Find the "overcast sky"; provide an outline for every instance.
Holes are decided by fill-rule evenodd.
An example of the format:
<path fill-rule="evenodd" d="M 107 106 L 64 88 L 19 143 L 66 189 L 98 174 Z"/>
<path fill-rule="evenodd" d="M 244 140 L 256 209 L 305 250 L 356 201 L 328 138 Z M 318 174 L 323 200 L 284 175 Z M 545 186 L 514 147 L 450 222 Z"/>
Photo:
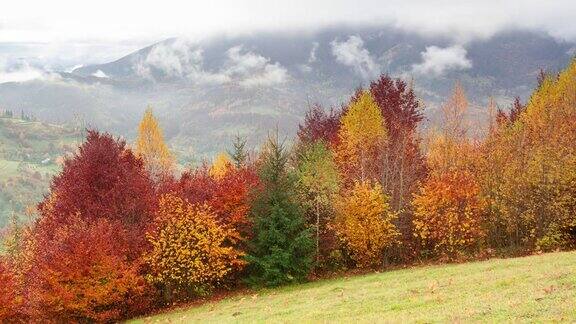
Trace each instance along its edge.
<path fill-rule="evenodd" d="M 0 69 L 3 61 L 18 57 L 61 64 L 102 62 L 119 57 L 141 47 L 168 37 L 181 36 L 192 38 L 206 37 L 218 33 L 241 33 L 262 30 L 295 31 L 311 31 L 326 25 L 342 23 L 357 24 L 387 24 L 421 33 L 450 35 L 458 45 L 476 37 L 487 37 L 504 28 L 517 27 L 543 30 L 558 38 L 576 40 L 576 0 L 529 0 L 507 1 L 485 0 L 481 1 L 403 0 L 289 0 L 279 1 L 271 0 L 147 1 L 109 0 L 88 1 L 68 0 L 9 0 L 3 2 L 0 12 Z"/>

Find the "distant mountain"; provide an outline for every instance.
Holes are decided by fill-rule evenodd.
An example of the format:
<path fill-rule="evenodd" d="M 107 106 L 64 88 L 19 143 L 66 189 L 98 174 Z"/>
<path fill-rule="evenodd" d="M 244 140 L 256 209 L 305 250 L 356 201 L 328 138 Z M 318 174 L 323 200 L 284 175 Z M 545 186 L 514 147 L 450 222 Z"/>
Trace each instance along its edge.
<path fill-rule="evenodd" d="M 238 133 L 248 136 L 252 143 L 258 143 L 276 124 L 284 134 L 293 134 L 308 105 L 315 102 L 337 106 L 359 85 L 366 85 L 383 71 L 412 81 L 419 95 L 429 108 L 428 115 L 433 119 L 437 106 L 449 93 L 455 80 L 461 80 L 476 108 L 475 115 L 480 119 L 489 96 L 494 96 L 499 104 L 506 105 L 516 95 L 526 98 L 534 86 L 539 69 L 556 72 L 566 65 L 576 52 L 576 44 L 560 41 L 542 33 L 518 30 L 503 32 L 488 39 L 477 40 L 464 44 L 454 44 L 447 38 L 427 37 L 386 27 L 344 27 L 340 26 L 302 35 L 294 33 L 259 33 L 235 37 L 216 37 L 197 42 L 190 42 L 183 39 L 168 39 L 144 48 L 113 62 L 77 68 L 70 73 L 59 73 L 43 80 L 0 84 L 0 105 L 28 112 L 48 121 L 67 122 L 76 120 L 133 138 L 137 123 L 147 105 L 153 106 L 171 143 L 184 161 L 212 154 L 227 147 L 232 136 Z"/>

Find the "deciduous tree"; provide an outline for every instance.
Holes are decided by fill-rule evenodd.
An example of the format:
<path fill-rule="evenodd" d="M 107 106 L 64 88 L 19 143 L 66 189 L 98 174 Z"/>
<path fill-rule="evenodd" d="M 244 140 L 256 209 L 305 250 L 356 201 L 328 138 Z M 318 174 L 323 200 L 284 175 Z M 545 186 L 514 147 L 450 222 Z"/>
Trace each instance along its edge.
<path fill-rule="evenodd" d="M 153 179 L 157 180 L 164 175 L 171 174 L 173 171 L 175 161 L 166 144 L 163 137 L 162 131 L 157 121 L 152 112 L 152 108 L 148 108 L 145 112 L 144 116 L 139 126 L 138 135 L 136 142 L 136 154 L 143 159 L 147 170 L 149 171 Z"/>
<path fill-rule="evenodd" d="M 145 170 L 141 159 L 137 158 L 126 146 L 124 141 L 114 139 L 110 134 L 101 134 L 95 131 L 89 131 L 85 142 L 80 147 L 77 154 L 66 160 L 62 172 L 54 177 L 51 187 L 51 194 L 39 205 L 40 217 L 46 219 L 37 225 L 36 231 L 41 231 L 50 238 L 59 227 L 69 224 L 70 217 L 77 214 L 83 219 L 90 223 L 99 219 L 107 219 L 119 224 L 124 228 L 128 244 L 127 255 L 131 260 L 136 259 L 146 247 L 146 240 L 144 234 L 155 210 L 156 200 L 153 183 Z"/>
<path fill-rule="evenodd" d="M 71 215 L 68 222 L 55 229 L 52 237 L 48 237 L 42 233 L 34 233 L 34 250 L 31 269 L 26 273 L 25 280 L 26 313 L 36 320 L 61 322 L 92 321 L 104 322 L 117 320 L 136 315 L 149 307 L 146 302 L 149 289 L 139 273 L 139 264 L 126 259 L 125 252 L 129 246 L 123 227 L 117 221 L 104 218 L 94 220 L 81 218 L 77 214 Z"/>
<path fill-rule="evenodd" d="M 474 247 L 478 247 L 478 243 L 483 237 L 482 220 L 484 204 L 480 196 L 480 189 L 475 179 L 470 173 L 463 171 L 453 171 L 430 177 L 422 186 L 420 193 L 415 196 L 413 203 L 415 208 L 414 216 L 415 236 L 422 241 L 426 251 L 433 254 L 454 257 L 460 252 L 466 252 Z"/>
<path fill-rule="evenodd" d="M 337 217 L 335 223 L 336 229 L 358 267 L 370 267 L 383 265 L 386 249 L 398 241 L 399 232 L 393 222 L 398 215 L 391 210 L 388 201 L 388 197 L 383 193 L 382 188 L 379 184 L 373 184 L 367 182 L 355 182 L 354 186 L 336 200 Z"/>
<path fill-rule="evenodd" d="M 387 133 L 384 125 L 384 121 L 380 110 L 369 92 L 365 91 L 360 93 L 357 100 L 353 100 L 348 109 L 341 119 L 341 124 L 339 132 L 339 143 L 336 149 L 337 160 L 340 166 L 343 176 L 350 181 L 356 180 L 379 179 L 378 167 L 387 137 Z"/>
<path fill-rule="evenodd" d="M 210 167 L 209 174 L 217 180 L 219 180 L 226 176 L 227 173 L 234 167 L 231 160 L 226 153 L 222 152 L 216 156 L 213 162 L 212 166 Z"/>
<path fill-rule="evenodd" d="M 370 92 L 381 111 L 386 127 L 388 135 L 383 161 L 381 182 L 385 190 L 391 194 L 391 205 L 396 210 L 402 210 L 408 205 L 412 195 L 416 190 L 418 181 L 424 179 L 426 172 L 425 159 L 420 149 L 420 140 L 416 131 L 419 124 L 423 119 L 422 106 L 416 97 L 412 88 L 404 81 L 400 79 L 392 79 L 388 74 L 384 74 L 377 80 L 370 83 Z"/>
<path fill-rule="evenodd" d="M 316 247 L 316 253 L 318 258 L 325 256 L 330 246 L 331 231 L 328 225 L 332 222 L 332 203 L 340 187 L 340 178 L 338 170 L 331 151 L 326 146 L 322 141 L 307 144 L 298 157 L 298 161 L 296 173 L 297 179 L 297 189 L 300 199 L 311 218 L 311 223 L 315 225 Z M 324 244 L 325 248 L 321 250 L 321 236 Z"/>
<path fill-rule="evenodd" d="M 245 263 L 241 258 L 243 254 L 233 247 L 237 235 L 232 228 L 218 224 L 216 216 L 207 205 L 193 205 L 178 197 L 169 194 L 161 197 L 158 212 L 156 216 L 154 229 L 147 236 L 152 246 L 152 250 L 147 254 L 146 259 L 150 267 L 149 280 L 161 286 L 165 293 L 166 301 L 170 301 L 177 297 L 182 298 L 191 295 L 206 294 L 219 284 L 227 276 L 243 267 Z"/>

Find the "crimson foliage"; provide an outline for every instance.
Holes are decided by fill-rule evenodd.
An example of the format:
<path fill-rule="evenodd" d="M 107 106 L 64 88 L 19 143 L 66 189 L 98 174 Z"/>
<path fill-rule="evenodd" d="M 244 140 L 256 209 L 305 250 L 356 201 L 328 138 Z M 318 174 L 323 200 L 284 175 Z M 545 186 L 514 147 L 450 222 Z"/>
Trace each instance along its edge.
<path fill-rule="evenodd" d="M 50 237 L 56 228 L 69 223 L 68 219 L 73 215 L 78 214 L 80 218 L 90 222 L 101 218 L 120 223 L 125 228 L 128 244 L 127 251 L 130 258 L 135 260 L 145 247 L 145 232 L 155 210 L 156 200 L 153 183 L 144 168 L 142 160 L 138 158 L 126 146 L 124 141 L 114 139 L 110 134 L 102 134 L 96 131 L 89 131 L 85 142 L 79 149 L 78 153 L 65 161 L 62 172 L 54 178 L 51 187 L 52 197 L 48 197 L 38 205 L 42 216 L 52 220 L 38 223 L 37 231 L 42 231 Z"/>

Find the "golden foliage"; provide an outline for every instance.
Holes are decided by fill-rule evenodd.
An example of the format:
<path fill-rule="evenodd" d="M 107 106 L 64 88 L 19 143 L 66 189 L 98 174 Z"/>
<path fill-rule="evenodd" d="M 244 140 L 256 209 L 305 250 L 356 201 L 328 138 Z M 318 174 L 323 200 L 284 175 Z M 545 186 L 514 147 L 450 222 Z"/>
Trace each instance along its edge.
<path fill-rule="evenodd" d="M 172 172 L 175 161 L 173 156 L 170 152 L 163 138 L 162 131 L 156 119 L 153 115 L 151 108 L 148 108 L 145 113 L 143 118 L 139 125 L 138 134 L 135 151 L 144 161 L 146 167 L 153 177 L 157 177 L 163 174 Z"/>
<path fill-rule="evenodd" d="M 453 138 L 441 133 L 433 133 L 429 135 L 427 143 L 427 162 L 431 174 L 440 175 L 445 173 L 463 170 L 467 170 L 471 168 L 475 162 L 478 153 L 475 145 L 465 138 Z"/>
<path fill-rule="evenodd" d="M 467 249 L 477 244 L 484 234 L 481 228 L 482 214 L 484 205 L 480 198 L 478 185 L 470 173 L 463 171 L 455 171 L 436 176 L 432 176 L 424 183 L 420 193 L 415 196 L 413 203 L 414 209 L 414 235 L 422 241 L 424 245 L 439 254 L 453 255 L 457 252 Z"/>
<path fill-rule="evenodd" d="M 210 168 L 209 173 L 214 179 L 219 180 L 225 177 L 226 175 L 234 166 L 232 162 L 227 154 L 221 151 L 216 157 L 211 167 Z"/>
<path fill-rule="evenodd" d="M 547 249 L 574 246 L 576 223 L 576 134 L 576 59 L 568 68 L 559 74 L 557 78 L 549 76 L 543 79 L 539 87 L 532 95 L 524 110 L 515 121 L 487 139 L 484 149 L 484 155 L 480 165 L 480 178 L 484 194 L 490 200 L 489 229 L 491 239 L 496 246 L 508 245 L 525 246 Z"/>
<path fill-rule="evenodd" d="M 359 267 L 379 266 L 383 261 L 384 253 L 386 248 L 397 242 L 399 233 L 392 222 L 398 215 L 391 211 L 388 201 L 388 197 L 383 193 L 382 188 L 379 184 L 372 185 L 368 182 L 355 182 L 354 187 L 335 202 L 337 213 L 335 228 Z"/>
<path fill-rule="evenodd" d="M 352 102 L 346 113 L 341 120 L 341 125 L 339 133 L 339 143 L 336 149 L 336 157 L 344 173 L 349 177 L 362 180 L 376 177 L 376 166 L 374 162 L 384 147 L 385 142 L 387 138 L 387 134 L 382 113 L 369 91 L 363 91 L 356 100 Z"/>
<path fill-rule="evenodd" d="M 168 194 L 161 197 L 156 222 L 156 229 L 147 235 L 153 250 L 145 257 L 151 269 L 148 279 L 152 282 L 161 284 L 169 290 L 179 291 L 191 289 L 197 293 L 204 293 L 211 289 L 234 271 L 238 270 L 244 266 L 244 262 L 241 258 L 243 254 L 232 247 L 234 238 L 239 236 L 233 229 L 222 227 L 216 222 L 214 214 L 205 206 L 196 206 L 188 203 L 179 197 Z"/>

